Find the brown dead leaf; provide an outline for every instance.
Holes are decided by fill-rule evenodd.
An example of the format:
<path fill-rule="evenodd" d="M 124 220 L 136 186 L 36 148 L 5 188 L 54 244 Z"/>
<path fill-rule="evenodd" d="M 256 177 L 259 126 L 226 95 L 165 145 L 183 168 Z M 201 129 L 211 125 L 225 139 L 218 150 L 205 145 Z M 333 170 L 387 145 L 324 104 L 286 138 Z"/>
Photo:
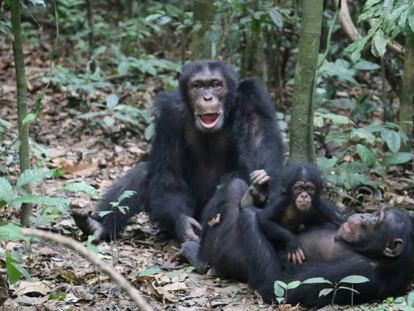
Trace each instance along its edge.
<path fill-rule="evenodd" d="M 81 281 L 81 278 L 75 273 L 71 270 L 64 270 L 64 269 L 59 271 L 58 275 L 64 279 L 65 281 L 70 282 L 77 282 Z"/>
<path fill-rule="evenodd" d="M 80 161 L 79 163 L 74 164 L 73 162 L 69 160 L 64 159 L 59 162 L 59 167 L 65 171 L 66 173 L 75 175 L 85 177 L 90 175 L 97 170 L 98 162 L 97 160 L 84 161 Z"/>
<path fill-rule="evenodd" d="M 187 285 L 183 282 L 178 282 L 180 283 L 174 283 L 166 285 L 162 287 L 164 290 L 171 291 L 175 291 L 187 289 Z"/>
<path fill-rule="evenodd" d="M 217 213 L 217 215 L 209 220 L 208 223 L 207 223 L 209 227 L 212 227 L 220 223 L 221 214 L 219 213 Z"/>
<path fill-rule="evenodd" d="M 58 255 L 58 253 L 52 249 L 48 247 L 41 247 L 35 252 L 38 254 L 42 256 L 48 257 L 52 257 Z"/>
<path fill-rule="evenodd" d="M 16 296 L 21 296 L 25 295 L 30 294 L 30 296 L 45 296 L 49 293 L 50 289 L 50 284 L 42 281 L 21 281 L 18 286 L 18 287 L 15 292 Z"/>

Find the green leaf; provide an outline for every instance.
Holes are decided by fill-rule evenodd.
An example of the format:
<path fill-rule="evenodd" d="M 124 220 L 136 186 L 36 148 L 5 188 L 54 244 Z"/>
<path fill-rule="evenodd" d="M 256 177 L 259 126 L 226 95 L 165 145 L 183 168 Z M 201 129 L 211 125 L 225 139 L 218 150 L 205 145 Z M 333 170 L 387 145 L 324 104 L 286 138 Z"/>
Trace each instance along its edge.
<path fill-rule="evenodd" d="M 68 207 L 69 203 L 68 199 L 56 197 L 42 196 L 38 196 L 27 194 L 26 195 L 20 196 L 15 199 L 12 203 L 17 204 L 26 203 L 30 204 L 34 204 L 42 206 L 53 206 L 57 207 L 62 210 L 66 209 Z"/>
<path fill-rule="evenodd" d="M 114 126 L 115 120 L 114 118 L 109 116 L 105 116 L 103 119 L 103 122 L 106 127 L 110 129 Z"/>
<path fill-rule="evenodd" d="M 22 122 L 23 122 L 23 125 L 26 125 L 31 122 L 35 120 L 37 116 L 35 113 L 30 113 L 28 114 L 24 117 L 24 118 Z"/>
<path fill-rule="evenodd" d="M 0 241 L 12 241 L 21 240 L 25 239 L 24 235 L 21 232 L 21 228 L 15 224 L 11 223 L 8 223 L 8 224 L 0 226 Z"/>
<path fill-rule="evenodd" d="M 106 104 L 108 108 L 108 109 L 113 110 L 117 104 L 118 104 L 119 100 L 118 96 L 114 94 L 111 94 L 106 97 Z"/>
<path fill-rule="evenodd" d="M 105 217 L 105 216 L 110 214 L 114 212 L 112 211 L 100 211 L 96 213 L 99 215 L 97 216 L 101 217 Z"/>
<path fill-rule="evenodd" d="M 395 153 L 387 154 L 384 158 L 384 165 L 389 166 L 394 165 L 398 165 L 406 163 L 412 160 L 413 156 L 411 153 L 407 152 L 399 152 Z"/>
<path fill-rule="evenodd" d="M 364 276 L 358 275 L 350 275 L 344 278 L 339 281 L 341 283 L 347 283 L 358 284 L 362 283 L 369 282 L 369 279 Z"/>
<path fill-rule="evenodd" d="M 20 263 L 19 263 L 14 259 L 12 255 L 8 254 L 6 256 L 6 266 L 8 279 L 11 284 L 13 284 L 17 282 L 21 276 L 24 276 L 26 279 L 30 279 L 30 275 L 27 271 L 27 270 L 22 267 Z"/>
<path fill-rule="evenodd" d="M 381 57 L 385 54 L 386 51 L 387 41 L 385 37 L 384 33 L 382 30 L 378 30 L 374 35 L 373 40 L 372 51 L 374 55 Z"/>
<path fill-rule="evenodd" d="M 93 197 L 96 197 L 98 194 L 98 192 L 94 187 L 83 182 L 78 182 L 80 183 L 71 183 L 64 185 L 63 189 L 66 191 L 75 192 L 82 192 L 88 194 Z"/>
<path fill-rule="evenodd" d="M 119 75 L 124 75 L 128 73 L 130 65 L 130 63 L 126 61 L 122 61 L 118 66 L 117 71 Z"/>
<path fill-rule="evenodd" d="M 360 144 L 358 144 L 357 147 L 357 152 L 365 166 L 369 168 L 370 168 L 375 165 L 376 160 L 375 156 L 372 151 L 365 146 Z"/>
<path fill-rule="evenodd" d="M 390 151 L 395 152 L 393 153 L 398 152 L 399 148 L 400 150 L 401 142 L 401 138 L 400 134 L 396 131 L 383 128 L 381 131 L 381 137 L 386 144 Z"/>
<path fill-rule="evenodd" d="M 155 127 L 154 123 L 150 123 L 146 129 L 145 128 L 144 138 L 148 141 L 150 141 L 154 135 L 155 131 Z"/>
<path fill-rule="evenodd" d="M 29 169 L 24 171 L 19 177 L 17 181 L 17 187 L 21 188 L 26 185 L 29 184 L 39 181 L 52 175 L 52 172 L 49 170 L 37 169 L 39 168 L 35 168 L 33 169 Z"/>
<path fill-rule="evenodd" d="M 333 283 L 328 280 L 324 278 L 320 277 L 313 277 L 315 278 L 310 278 L 303 281 L 302 284 L 322 284 L 324 283 L 331 284 Z"/>
<path fill-rule="evenodd" d="M 352 120 L 348 117 L 347 116 L 339 115 L 333 113 L 329 113 L 321 112 L 317 111 L 316 113 L 315 111 L 315 116 L 319 116 L 324 118 L 327 119 L 331 120 L 334 124 L 339 125 L 348 124 L 352 124 Z"/>
<path fill-rule="evenodd" d="M 301 284 L 301 282 L 299 281 L 291 281 L 293 282 L 289 282 L 287 285 L 287 289 L 294 289 L 300 286 Z"/>
<path fill-rule="evenodd" d="M 276 285 L 276 284 L 282 288 L 283 289 L 287 289 L 287 284 L 285 282 L 278 280 L 275 281 L 275 287 Z"/>
<path fill-rule="evenodd" d="M 161 269 L 154 267 L 150 267 L 152 268 L 148 268 L 143 271 L 139 272 L 139 276 L 149 276 L 157 274 L 162 272 Z"/>
<path fill-rule="evenodd" d="M 283 297 L 285 293 L 285 289 L 281 286 L 280 285 L 279 281 L 275 281 L 274 286 L 274 292 L 276 297 Z"/>
<path fill-rule="evenodd" d="M 9 203 L 13 201 L 15 197 L 14 194 L 11 184 L 3 177 L 0 177 L 0 201 L 4 201 L 7 203 Z"/>
<path fill-rule="evenodd" d="M 363 59 L 360 59 L 357 63 L 353 65 L 353 68 L 357 70 L 365 71 L 376 70 L 380 69 L 380 67 L 378 64 L 367 61 Z"/>
<path fill-rule="evenodd" d="M 414 5 L 410 10 L 408 16 L 408 24 L 411 30 L 411 35 L 413 35 L 414 33 Z"/>
<path fill-rule="evenodd" d="M 282 28 L 283 26 L 283 19 L 282 15 L 278 12 L 278 10 L 274 8 L 270 8 L 268 11 L 269 16 L 273 23 L 273 24 L 279 28 Z"/>
<path fill-rule="evenodd" d="M 347 290 L 353 292 L 357 294 L 360 294 L 359 291 L 358 291 L 353 288 L 345 286 L 342 286 L 338 287 L 338 291 L 340 289 Z"/>
<path fill-rule="evenodd" d="M 326 289 L 322 289 L 319 293 L 319 297 L 326 296 L 331 293 L 334 289 L 332 288 L 324 288 Z"/>
<path fill-rule="evenodd" d="M 119 204 L 120 203 L 124 200 L 133 196 L 137 193 L 135 192 L 137 191 L 127 190 L 123 192 L 118 198 L 116 202 Z"/>
<path fill-rule="evenodd" d="M 413 307 L 414 307 L 414 291 L 412 291 L 408 294 L 407 298 L 407 302 L 408 306 Z"/>

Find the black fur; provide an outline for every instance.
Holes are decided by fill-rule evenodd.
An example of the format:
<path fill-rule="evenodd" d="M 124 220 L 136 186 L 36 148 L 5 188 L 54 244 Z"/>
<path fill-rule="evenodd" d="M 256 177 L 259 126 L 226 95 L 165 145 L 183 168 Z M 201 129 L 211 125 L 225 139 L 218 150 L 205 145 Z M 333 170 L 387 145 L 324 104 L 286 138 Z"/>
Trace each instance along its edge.
<path fill-rule="evenodd" d="M 275 112 L 269 97 L 263 88 L 254 80 L 247 80 L 238 84 L 234 71 L 226 64 L 219 61 L 195 61 L 184 66 L 180 77 L 178 90 L 161 93 L 155 100 L 154 105 L 158 114 L 156 122 L 155 136 L 152 146 L 152 153 L 147 165 L 141 167 L 140 164 L 112 185 L 98 205 L 98 210 L 112 210 L 110 202 L 115 200 L 125 189 L 138 191 L 137 195 L 122 203 L 131 209 L 126 216 L 117 211 L 104 217 L 101 222 L 104 226 L 104 238 L 110 238 L 124 227 L 128 219 L 143 206 L 153 219 L 159 222 L 162 228 L 176 236 L 179 240 L 183 240 L 182 216 L 189 216 L 199 220 L 204 206 L 212 196 L 222 177 L 230 173 L 239 175 L 243 179 L 248 180 L 249 173 L 256 169 L 265 169 L 273 179 L 271 193 L 276 190 L 278 168 L 283 165 L 283 148 L 280 133 L 274 118 Z M 224 105 L 224 124 L 222 129 L 216 132 L 206 133 L 198 131 L 194 125 L 194 116 L 188 94 L 188 80 L 195 74 L 207 67 L 220 72 L 226 80 L 228 92 Z"/>
<path fill-rule="evenodd" d="M 260 293 L 266 302 L 275 302 L 274 287 L 275 280 L 280 280 L 286 282 L 297 280 L 303 281 L 312 277 L 323 277 L 335 283 L 348 275 L 362 275 L 369 279 L 369 283 L 355 284 L 354 288 L 361 294 L 354 294 L 353 303 L 361 303 L 403 294 L 409 284 L 414 268 L 414 229 L 410 218 L 403 210 L 393 209 L 386 210 L 387 215 L 384 221 L 366 241 L 355 244 L 340 241 L 338 257 L 325 261 L 310 261 L 300 265 L 296 265 L 286 262 L 280 254 L 263 234 L 257 222 L 257 209 L 251 208 L 239 208 L 238 204 L 247 186 L 241 179 L 232 179 L 228 185 L 215 194 L 205 211 L 203 231 L 199 250 L 194 259 L 204 265 L 209 264 L 217 271 L 227 277 L 246 282 Z M 296 289 L 287 291 L 287 302 L 294 305 L 299 303 L 303 306 L 322 306 L 330 304 L 332 300 L 332 294 L 324 297 L 319 297 L 319 292 L 328 284 L 315 284 L 311 285 L 302 285 Z M 404 250 L 400 256 L 392 258 L 385 257 L 382 252 L 389 239 L 399 237 L 404 240 Z M 338 233 L 336 228 L 325 228 L 311 230 L 301 234 L 314 234 L 313 240 L 328 236 L 334 239 Z M 346 290 L 340 290 L 336 293 L 335 304 L 351 304 L 351 293 Z M 206 225 L 216 214 L 220 214 L 220 222 L 212 226 Z M 341 284 L 346 286 L 351 284 Z"/>

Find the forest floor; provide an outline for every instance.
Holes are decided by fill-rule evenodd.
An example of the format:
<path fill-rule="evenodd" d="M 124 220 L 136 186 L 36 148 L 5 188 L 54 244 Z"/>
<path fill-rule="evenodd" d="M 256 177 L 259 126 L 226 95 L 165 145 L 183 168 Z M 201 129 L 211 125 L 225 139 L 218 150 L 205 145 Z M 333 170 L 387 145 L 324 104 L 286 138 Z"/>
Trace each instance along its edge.
<path fill-rule="evenodd" d="M 100 254 L 131 282 L 156 310 L 277 310 L 294 310 L 298 307 L 264 305 L 261 300 L 246 284 L 231 282 L 210 274 L 199 275 L 186 263 L 172 264 L 171 260 L 179 249 L 178 243 L 167 239 L 148 218 L 143 212 L 134 217 L 120 239 L 112 243 L 101 243 L 97 246 Z M 59 168 L 65 173 L 61 177 L 42 181 L 35 192 L 52 196 L 63 196 L 59 191 L 65 183 L 82 181 L 103 190 L 149 152 L 149 144 L 142 138 L 122 127 L 110 134 L 98 125 L 78 118 L 88 109 L 72 99 L 79 94 L 73 94 L 68 90 L 50 88 L 43 97 L 40 115 L 30 128 L 33 164 L 51 168 Z M 136 310 L 131 300 L 123 293 L 104 275 L 95 269 L 93 265 L 76 253 L 53 243 L 38 241 L 32 243 L 1 241 L 0 245 L 3 250 L 16 250 L 21 253 L 23 266 L 31 273 L 31 281 L 23 280 L 11 286 L 11 298 L 6 301 L 4 310 Z M 16 151 L 13 146 L 16 138 L 16 91 L 11 50 L 0 45 L 0 118 L 12 123 L 2 137 L 0 165 L 14 183 L 18 174 Z M 47 74 L 47 61 L 26 52 L 27 81 L 31 103 L 43 84 L 40 79 Z M 67 212 L 63 217 L 49 219 L 49 223 L 39 224 L 39 228 L 46 228 L 79 240 L 81 234 Z M 410 197 L 392 189 L 411 182 L 402 174 L 395 174 L 386 182 L 394 195 L 391 200 L 399 200 L 413 208 L 414 204 Z M 70 209 L 93 209 L 97 200 L 80 193 L 70 193 Z M 137 102 L 149 102 L 152 97 L 150 80 L 146 91 L 133 94 Z M 2 220 L 17 219 L 17 211 L 2 210 Z M 99 93 L 86 100 L 92 101 L 102 97 Z"/>

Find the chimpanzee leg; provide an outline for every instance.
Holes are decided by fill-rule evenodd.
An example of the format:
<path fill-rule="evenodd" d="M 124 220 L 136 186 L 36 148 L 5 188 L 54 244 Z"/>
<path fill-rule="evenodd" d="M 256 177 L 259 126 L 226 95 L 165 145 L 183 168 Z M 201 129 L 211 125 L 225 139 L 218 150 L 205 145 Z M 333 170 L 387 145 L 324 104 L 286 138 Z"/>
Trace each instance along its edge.
<path fill-rule="evenodd" d="M 135 214 L 142 210 L 147 202 L 146 193 L 147 162 L 141 162 L 127 172 L 127 174 L 115 182 L 109 189 L 97 205 L 97 212 L 94 216 L 88 213 L 73 211 L 72 214 L 76 224 L 86 235 L 94 235 L 97 240 L 109 240 L 115 238 L 125 226 L 130 218 Z M 110 202 L 116 202 L 125 191 L 135 191 L 135 194 L 122 200 L 119 205 L 124 208 L 113 207 Z"/>

